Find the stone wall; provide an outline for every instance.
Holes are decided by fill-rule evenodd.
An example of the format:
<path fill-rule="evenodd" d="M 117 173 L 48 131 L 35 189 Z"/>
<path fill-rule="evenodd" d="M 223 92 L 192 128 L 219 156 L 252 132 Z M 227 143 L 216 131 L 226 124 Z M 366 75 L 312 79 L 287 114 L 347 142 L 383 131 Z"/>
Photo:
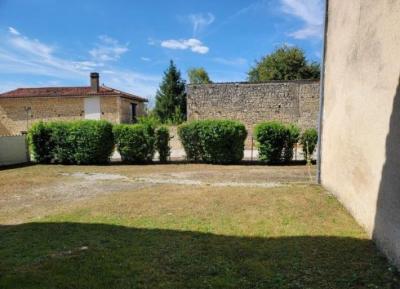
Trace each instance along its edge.
<path fill-rule="evenodd" d="M 132 123 L 132 109 L 131 105 L 132 103 L 136 103 L 136 116 L 137 118 L 142 116 L 145 115 L 145 107 L 144 103 L 135 101 L 131 99 L 121 97 L 120 100 L 120 112 L 119 121 L 122 123 Z"/>
<path fill-rule="evenodd" d="M 118 123 L 119 121 L 120 110 L 118 107 L 118 101 L 119 97 L 113 96 L 101 96 L 100 100 L 101 118 L 102 120 L 106 120 L 111 122 L 114 123 Z"/>
<path fill-rule="evenodd" d="M 84 96 L 80 97 L 20 97 L 0 98 L 0 135 L 18 135 L 23 131 L 27 131 L 33 123 L 40 120 L 47 121 L 69 121 L 83 119 L 85 118 L 84 100 Z M 107 120 L 113 123 L 130 123 L 131 119 L 128 114 L 130 114 L 130 103 L 136 101 L 116 96 L 101 96 L 100 102 L 101 110 L 101 119 Z M 142 116 L 145 112 L 143 103 L 138 103 L 137 110 L 138 116 Z M 29 112 L 25 108 L 30 108 Z"/>
<path fill-rule="evenodd" d="M 248 130 L 249 134 L 247 147 L 251 141 L 251 137 L 254 125 L 260 122 L 268 120 L 278 120 L 288 123 L 297 123 L 302 129 L 309 128 L 317 128 L 317 123 L 319 107 L 319 81 L 275 81 L 264 83 L 221 83 L 197 85 L 188 85 L 187 90 L 188 94 L 187 99 L 188 120 L 205 119 L 231 119 L 238 120 L 244 123 Z"/>
<path fill-rule="evenodd" d="M 21 133 L 21 131 L 27 131 L 32 124 L 37 121 L 42 120 L 46 121 L 61 120 L 65 121 L 83 119 L 84 117 L 84 103 L 83 98 L 73 97 L 75 98 L 45 97 L 26 97 L 22 98 L 0 98 L 0 135 L 16 135 Z M 26 108 L 30 108 L 30 111 L 26 111 Z"/>

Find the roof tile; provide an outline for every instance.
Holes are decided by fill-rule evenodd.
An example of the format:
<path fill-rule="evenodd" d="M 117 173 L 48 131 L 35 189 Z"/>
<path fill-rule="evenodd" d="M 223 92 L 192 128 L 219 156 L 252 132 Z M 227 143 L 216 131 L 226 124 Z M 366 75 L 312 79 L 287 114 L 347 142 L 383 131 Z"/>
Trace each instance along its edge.
<path fill-rule="evenodd" d="M 20 88 L 7 92 L 0 94 L 0 98 L 4 98 L 35 97 L 80 97 L 90 95 L 94 96 L 109 95 L 119 95 L 123 97 L 131 98 L 137 100 L 146 102 L 148 99 L 141 97 L 128 93 L 115 89 L 104 86 L 100 86 L 99 91 L 94 93 L 90 87 L 50 87 L 28 88 Z"/>

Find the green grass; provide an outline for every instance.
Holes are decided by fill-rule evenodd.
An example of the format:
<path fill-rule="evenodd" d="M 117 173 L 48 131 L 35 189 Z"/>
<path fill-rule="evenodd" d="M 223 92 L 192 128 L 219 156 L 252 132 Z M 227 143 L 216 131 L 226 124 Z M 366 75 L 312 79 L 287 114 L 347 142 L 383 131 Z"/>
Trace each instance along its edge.
<path fill-rule="evenodd" d="M 61 288 L 113 288 L 166 288 L 170 289 L 187 288 L 319 288 L 399 288 L 397 273 L 378 252 L 373 244 L 351 217 L 333 197 L 328 195 L 318 186 L 310 184 L 298 184 L 267 189 L 263 188 L 164 185 L 155 185 L 98 196 L 63 208 L 56 214 L 52 209 L 47 216 L 19 224 L 0 225 L 0 288 L 36 288 L 40 289 Z M 22 178 L 25 171 L 32 173 L 32 169 L 18 169 L 14 172 Z M 52 177 L 50 172 L 38 167 L 37 175 L 47 174 L 48 178 Z M 166 169 L 176 174 L 179 169 L 171 167 Z M 250 167 L 240 168 L 245 175 Z M 203 173 L 207 167 L 200 166 Z M 103 171 L 108 168 L 97 168 Z"/>

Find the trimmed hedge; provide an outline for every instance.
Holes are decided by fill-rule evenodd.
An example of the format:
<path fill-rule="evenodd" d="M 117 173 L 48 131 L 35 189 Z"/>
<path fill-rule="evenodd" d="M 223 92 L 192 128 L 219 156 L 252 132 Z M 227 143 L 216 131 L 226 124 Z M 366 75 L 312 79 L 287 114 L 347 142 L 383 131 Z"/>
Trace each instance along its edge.
<path fill-rule="evenodd" d="M 104 121 L 82 120 L 83 121 L 61 122 L 39 122 L 33 125 L 28 133 L 31 148 L 34 158 L 37 162 L 44 163 L 85 164 L 101 164 L 109 162 L 114 146 L 114 141 L 112 129 L 112 125 L 108 122 Z"/>
<path fill-rule="evenodd" d="M 32 125 L 28 132 L 28 138 L 31 152 L 35 161 L 39 163 L 51 163 L 54 158 L 53 156 L 55 143 L 52 138 L 52 130 L 49 124 L 41 121 Z"/>
<path fill-rule="evenodd" d="M 198 161 L 202 160 L 203 153 L 202 146 L 200 139 L 199 133 L 202 128 L 201 121 L 193 121 L 189 122 L 183 124 L 178 127 L 178 134 L 186 154 L 186 158 L 190 161 Z"/>
<path fill-rule="evenodd" d="M 155 143 L 156 139 L 155 134 L 155 130 L 152 125 L 144 124 L 119 124 L 114 126 L 114 134 L 117 148 L 121 156 L 122 161 L 133 163 L 142 163 L 151 162 L 154 156 L 155 150 Z"/>
<path fill-rule="evenodd" d="M 311 156 L 317 143 L 317 131 L 314 129 L 307 129 L 300 137 L 300 130 L 296 125 L 292 124 L 286 125 L 277 121 L 270 121 L 256 125 L 254 132 L 258 147 L 260 160 L 270 163 L 278 163 L 291 161 L 293 157 L 293 147 L 298 141 L 304 148 L 304 156 L 307 161 L 310 154 Z"/>
<path fill-rule="evenodd" d="M 298 143 L 300 135 L 300 129 L 297 125 L 293 124 L 286 125 L 287 129 L 287 137 L 286 142 L 284 146 L 283 153 L 283 161 L 286 162 L 290 162 L 293 158 L 293 149 L 295 144 Z"/>
<path fill-rule="evenodd" d="M 285 145 L 287 142 L 287 129 L 285 125 L 279 122 L 275 121 L 268 122 L 264 122 L 256 125 L 254 131 L 255 139 L 256 139 L 259 152 L 259 159 L 271 163 L 277 163 L 282 161 L 282 155 Z"/>
<path fill-rule="evenodd" d="M 157 128 L 155 132 L 156 141 L 155 144 L 157 150 L 159 154 L 159 156 L 160 162 L 164 163 L 167 162 L 168 158 L 170 155 L 170 145 L 169 147 L 170 136 L 168 128 L 164 126 L 160 126 L 162 127 Z"/>
<path fill-rule="evenodd" d="M 197 161 L 201 160 L 210 163 L 219 163 L 223 164 L 230 163 L 235 163 L 242 160 L 244 152 L 244 142 L 247 136 L 247 132 L 244 125 L 240 122 L 228 120 L 199 120 L 186 123 L 178 127 L 178 133 L 186 153 L 188 161 Z"/>
<path fill-rule="evenodd" d="M 318 141 L 318 133 L 316 129 L 308 129 L 303 132 L 303 133 L 300 138 L 300 144 L 302 145 L 303 149 L 304 158 L 309 162 L 311 161 L 311 157 L 314 151 Z"/>

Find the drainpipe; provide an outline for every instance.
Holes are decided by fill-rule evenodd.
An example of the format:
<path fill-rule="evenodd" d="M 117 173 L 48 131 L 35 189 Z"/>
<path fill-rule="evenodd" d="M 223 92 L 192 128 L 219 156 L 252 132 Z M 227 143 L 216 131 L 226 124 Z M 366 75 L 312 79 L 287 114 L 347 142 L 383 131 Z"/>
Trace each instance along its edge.
<path fill-rule="evenodd" d="M 322 142 L 323 123 L 324 101 L 324 91 L 325 67 L 325 63 L 327 43 L 327 34 L 328 20 L 329 0 L 325 0 L 325 6 L 324 29 L 323 41 L 322 56 L 321 69 L 320 86 L 320 101 L 318 125 L 318 136 L 317 159 L 317 183 L 321 185 L 321 164 L 322 158 L 321 160 Z"/>

